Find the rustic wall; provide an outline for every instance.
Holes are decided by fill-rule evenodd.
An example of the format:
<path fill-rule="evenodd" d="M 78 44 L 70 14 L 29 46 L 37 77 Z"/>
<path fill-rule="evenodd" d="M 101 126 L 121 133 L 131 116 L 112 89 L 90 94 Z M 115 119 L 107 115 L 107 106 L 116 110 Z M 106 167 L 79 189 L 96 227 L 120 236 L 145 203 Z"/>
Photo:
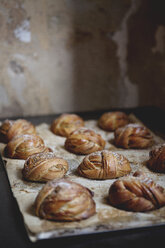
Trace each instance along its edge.
<path fill-rule="evenodd" d="M 127 71 L 131 82 L 138 86 L 139 96 L 139 101 L 138 101 L 140 105 L 149 104 L 153 104 L 161 107 L 165 109 L 165 12 L 164 1 L 160 0 L 145 0 L 140 6 L 138 10 L 135 14 L 131 16 L 128 22 L 128 41 L 129 39 L 128 48 L 128 58 L 127 62 L 128 66 L 128 70 Z"/>
<path fill-rule="evenodd" d="M 165 18 L 163 14 L 160 1 L 148 0 L 143 1 L 138 0 L 36 0 L 0 0 L 0 107 L 0 117 L 8 117 L 22 115 L 30 115 L 56 113 L 68 111 L 89 110 L 116 107 L 129 107 L 141 105 L 152 104 L 163 107 L 164 103 L 165 83 Z"/>

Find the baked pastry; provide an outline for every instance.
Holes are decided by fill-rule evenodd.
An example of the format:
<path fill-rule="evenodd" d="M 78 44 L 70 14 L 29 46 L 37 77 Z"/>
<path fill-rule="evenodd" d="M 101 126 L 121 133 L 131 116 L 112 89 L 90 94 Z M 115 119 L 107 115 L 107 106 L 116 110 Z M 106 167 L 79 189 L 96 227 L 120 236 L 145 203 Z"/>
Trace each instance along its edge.
<path fill-rule="evenodd" d="M 82 118 L 79 116 L 75 114 L 62 114 L 56 119 L 52 122 L 51 126 L 51 130 L 54 134 L 66 137 L 68 137 L 70 133 L 79 128 L 84 126 L 84 122 Z"/>
<path fill-rule="evenodd" d="M 147 163 L 149 169 L 151 169 L 151 170 L 156 172 L 165 173 L 165 144 L 164 144 L 160 146 L 155 148 L 156 149 L 151 150 L 149 154 L 150 157 Z"/>
<path fill-rule="evenodd" d="M 165 205 L 165 195 L 164 188 L 163 188 L 155 183 L 155 182 L 148 178 L 143 178 L 139 179 L 131 179 L 125 179 L 121 180 L 119 179 L 114 182 L 111 186 L 109 190 L 109 201 L 111 205 L 120 209 L 136 212 L 144 212 L 154 210 L 159 208 Z"/>
<path fill-rule="evenodd" d="M 9 158 L 22 159 L 26 160 L 30 155 L 42 152 L 44 152 L 53 151 L 49 148 L 45 147 L 44 140 L 43 142 L 42 138 L 36 135 L 31 135 L 26 134 L 22 135 L 19 135 L 14 137 L 6 146 L 4 150 L 4 155 Z"/>
<path fill-rule="evenodd" d="M 35 211 L 37 216 L 46 219 L 50 220 L 71 221 L 78 221 L 84 219 L 86 219 L 95 214 L 96 210 L 94 201 L 92 197 L 93 196 L 90 190 L 79 184 L 68 180 L 62 179 L 54 180 L 49 182 L 42 188 L 37 197 L 35 203 Z"/>
<path fill-rule="evenodd" d="M 69 151 L 76 154 L 80 154 L 84 155 L 89 154 L 96 151 L 102 150 L 105 146 L 105 141 L 101 136 L 101 135 L 90 129 L 84 128 L 80 128 L 71 133 L 65 142 L 65 148 Z"/>
<path fill-rule="evenodd" d="M 19 120 L 5 120 L 0 127 L 0 142 L 4 143 L 8 143 L 14 136 L 22 134 L 36 134 L 36 130 L 33 124 L 27 121 L 28 120 L 21 119 L 17 119 Z"/>
<path fill-rule="evenodd" d="M 34 154 L 28 157 L 29 158 L 25 161 L 23 171 L 22 169 L 23 178 L 29 181 L 46 182 L 55 179 L 62 178 L 66 173 L 68 169 L 68 165 L 67 161 L 61 158 L 57 157 L 56 156 L 54 153 L 50 152 L 46 153 L 42 153 Z"/>
<path fill-rule="evenodd" d="M 129 124 L 127 125 L 119 128 L 115 130 L 115 144 L 117 147 L 128 148 L 126 149 L 133 148 L 141 148 L 141 149 L 150 147 L 153 143 L 153 138 L 149 130 L 145 127 L 141 125 L 137 124 Z"/>
<path fill-rule="evenodd" d="M 82 176 L 92 179 L 110 179 L 120 177 L 130 173 L 131 169 L 129 161 L 122 155 L 117 153 L 106 150 L 102 150 L 88 155 L 84 158 L 81 164 L 79 165 L 78 169 L 78 173 Z"/>
<path fill-rule="evenodd" d="M 99 127 L 106 131 L 113 131 L 117 129 L 117 128 L 125 125 L 129 123 L 129 120 L 127 115 L 123 112 L 115 111 L 117 112 L 107 112 L 102 115 L 98 121 L 98 123 Z"/>

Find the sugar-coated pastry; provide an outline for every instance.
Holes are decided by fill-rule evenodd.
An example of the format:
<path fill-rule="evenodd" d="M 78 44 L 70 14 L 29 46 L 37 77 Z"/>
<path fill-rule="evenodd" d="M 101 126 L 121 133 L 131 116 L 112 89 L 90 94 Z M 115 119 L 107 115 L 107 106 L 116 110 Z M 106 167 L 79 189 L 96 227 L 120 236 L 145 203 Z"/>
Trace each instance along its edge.
<path fill-rule="evenodd" d="M 131 169 L 129 161 L 122 155 L 118 153 L 109 151 L 107 150 L 102 150 L 88 155 L 84 158 L 82 162 L 79 166 L 78 169 L 78 173 L 82 176 L 92 179 L 108 179 L 117 178 L 125 175 L 131 172 Z"/>
<path fill-rule="evenodd" d="M 79 116 L 75 114 L 62 114 L 56 119 L 52 122 L 51 126 L 51 130 L 54 134 L 62 136 L 67 137 L 75 130 L 79 128 L 84 126 L 84 122 L 82 118 Z"/>
<path fill-rule="evenodd" d="M 35 212 L 38 217 L 50 220 L 71 221 L 78 221 L 84 219 L 86 219 L 95 214 L 96 210 L 94 201 L 92 197 L 93 196 L 90 190 L 83 186 L 77 183 L 68 180 L 62 179 L 54 180 L 49 182 L 42 188 L 37 197 L 35 203 Z"/>
<path fill-rule="evenodd" d="M 56 155 L 54 153 L 50 152 L 46 153 L 42 153 L 34 154 L 28 157 L 29 158 L 25 161 L 23 171 L 22 169 L 23 178 L 29 181 L 44 182 L 50 181 L 50 180 L 62 178 L 66 173 L 68 169 L 68 164 L 66 160 L 62 158 L 56 157 Z"/>
<path fill-rule="evenodd" d="M 89 154 L 93 152 L 98 151 L 104 149 L 105 145 L 105 141 L 101 136 L 101 135 L 90 129 L 84 128 L 80 128 L 71 133 L 68 137 L 65 142 L 65 148 L 69 151 L 76 154 L 80 154 L 84 155 Z"/>
<path fill-rule="evenodd" d="M 142 149 L 150 147 L 153 143 L 153 138 L 149 130 L 145 127 L 141 125 L 137 124 L 129 124 L 127 125 L 119 128 L 115 130 L 115 144 L 117 147 L 128 148 L 126 149 L 133 148 L 140 148 Z"/>
<path fill-rule="evenodd" d="M 119 127 L 121 127 L 129 123 L 129 120 L 127 115 L 123 112 L 116 111 L 114 112 L 107 112 L 102 115 L 98 121 L 98 123 L 99 127 L 103 129 L 104 130 L 109 131 L 113 131 L 117 129 Z"/>
<path fill-rule="evenodd" d="M 24 134 L 36 134 L 36 130 L 33 124 L 27 121 L 28 120 L 21 119 L 17 119 L 19 120 L 5 120 L 0 127 L 0 142 L 4 143 L 8 143 L 14 136 Z"/>
<path fill-rule="evenodd" d="M 140 180 L 140 176 L 137 180 L 137 178 L 133 179 L 132 178 L 126 179 L 119 179 L 114 182 L 111 186 L 109 190 L 109 201 L 111 205 L 120 209 L 136 212 L 144 212 L 154 210 L 159 208 L 165 205 L 165 193 L 164 188 L 158 185 L 153 181 L 151 179 L 142 177 Z"/>
<path fill-rule="evenodd" d="M 22 135 L 19 135 L 14 137 L 6 146 L 4 150 L 4 155 L 9 158 L 22 159 L 26 160 L 29 156 L 36 153 L 45 152 L 51 151 L 51 149 L 46 147 L 42 138 L 36 135 L 33 135 L 26 134 Z"/>
<path fill-rule="evenodd" d="M 149 155 L 150 157 L 147 163 L 149 169 L 151 169 L 151 170 L 156 172 L 165 173 L 165 144 L 164 144 L 160 146 L 159 146 L 154 149 L 150 151 Z"/>

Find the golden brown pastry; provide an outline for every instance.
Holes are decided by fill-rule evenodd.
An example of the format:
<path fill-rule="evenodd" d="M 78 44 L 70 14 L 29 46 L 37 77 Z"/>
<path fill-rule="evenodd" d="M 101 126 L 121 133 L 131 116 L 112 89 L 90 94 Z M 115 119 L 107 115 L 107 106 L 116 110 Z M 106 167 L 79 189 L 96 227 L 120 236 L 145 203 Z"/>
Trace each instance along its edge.
<path fill-rule="evenodd" d="M 106 150 L 102 150 L 104 151 L 99 151 L 88 155 L 84 158 L 82 162 L 79 166 L 78 169 L 78 173 L 83 176 L 92 179 L 110 179 L 120 177 L 130 173 L 131 169 L 129 161 L 122 155 L 117 153 Z"/>
<path fill-rule="evenodd" d="M 92 197 L 91 191 L 79 184 L 63 179 L 55 180 L 49 182 L 42 188 L 37 197 L 35 203 L 35 210 L 37 216 L 42 218 L 51 220 L 70 221 L 78 221 L 84 219 L 86 219 L 95 214 L 96 210 L 95 207 L 95 203 Z"/>
<path fill-rule="evenodd" d="M 55 179 L 62 178 L 66 173 L 68 169 L 68 165 L 67 161 L 61 158 L 57 157 L 56 156 L 54 153 L 50 152 L 46 153 L 42 153 L 34 154 L 28 157 L 28 158 L 25 162 L 23 170 L 22 169 L 23 178 L 29 181 L 46 182 Z"/>
<path fill-rule="evenodd" d="M 28 120 L 21 119 L 17 119 L 19 120 L 5 120 L 0 127 L 0 142 L 4 143 L 8 143 L 14 136 L 24 134 L 36 134 L 36 130 L 33 124 L 27 121 Z"/>
<path fill-rule="evenodd" d="M 165 205 L 165 194 L 164 190 L 165 189 L 160 186 L 155 184 L 151 179 L 142 177 L 142 179 L 130 179 L 116 180 L 111 186 L 109 190 L 109 201 L 111 205 L 120 209 L 136 212 L 144 212 L 154 210 L 159 208 Z"/>
<path fill-rule="evenodd" d="M 36 153 L 45 152 L 51 151 L 51 149 L 46 147 L 45 146 L 44 142 L 41 137 L 40 137 L 36 135 L 31 135 L 26 134 L 22 135 L 19 135 L 14 137 L 6 146 L 4 150 L 4 155 L 9 158 L 21 159 L 25 159 L 25 160 L 31 155 Z"/>
<path fill-rule="evenodd" d="M 105 146 L 105 141 L 101 136 L 101 135 L 90 129 L 84 128 L 80 128 L 71 133 L 65 142 L 65 148 L 69 151 L 76 154 L 80 154 L 84 155 L 89 154 L 96 151 L 102 150 Z"/>
<path fill-rule="evenodd" d="M 66 137 L 68 137 L 70 133 L 79 128 L 84 126 L 84 122 L 82 118 L 75 114 L 63 114 L 58 117 L 58 118 L 53 121 L 51 126 L 51 130 L 54 134 Z"/>
<path fill-rule="evenodd" d="M 145 127 L 141 125 L 137 124 L 129 124 L 127 125 L 119 128 L 115 130 L 115 144 L 117 147 L 128 148 L 126 149 L 133 148 L 140 148 L 142 149 L 150 147 L 153 143 L 153 138 L 149 130 Z"/>
<path fill-rule="evenodd" d="M 150 169 L 156 172 L 165 173 L 165 144 L 162 145 L 152 150 L 149 155 L 150 157 L 147 163 L 149 169 Z"/>
<path fill-rule="evenodd" d="M 125 113 L 117 111 L 115 112 L 107 112 L 102 115 L 98 121 L 98 123 L 99 127 L 103 129 L 104 130 L 109 131 L 113 131 L 117 129 L 117 128 L 125 125 L 129 123 L 129 121 L 128 117 Z"/>

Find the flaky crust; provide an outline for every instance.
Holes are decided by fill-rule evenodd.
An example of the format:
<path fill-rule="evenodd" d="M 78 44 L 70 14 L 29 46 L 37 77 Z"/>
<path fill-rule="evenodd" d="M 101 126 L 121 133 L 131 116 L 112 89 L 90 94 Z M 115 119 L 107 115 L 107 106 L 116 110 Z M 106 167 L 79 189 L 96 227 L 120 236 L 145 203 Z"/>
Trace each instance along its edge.
<path fill-rule="evenodd" d="M 66 137 L 68 137 L 70 134 L 71 133 L 77 129 L 84 126 L 84 122 L 82 118 L 79 116 L 75 114 L 62 114 L 56 119 L 52 122 L 51 126 L 51 130 L 54 134 Z"/>
<path fill-rule="evenodd" d="M 142 149 L 150 147 L 153 143 L 153 138 L 149 130 L 145 127 L 141 125 L 137 124 L 128 124 L 127 126 L 121 127 L 116 130 L 115 131 L 115 144 L 117 147 L 128 148 L 126 149 L 133 148 L 140 148 Z"/>
<path fill-rule="evenodd" d="M 147 163 L 149 169 L 151 169 L 151 170 L 156 172 L 165 173 L 165 144 L 162 145 L 152 150 L 149 155 L 150 157 Z"/>
<path fill-rule="evenodd" d="M 21 119 L 17 119 L 19 120 L 5 120 L 0 127 L 0 142 L 4 143 L 8 143 L 14 136 L 24 134 L 36 134 L 36 130 L 33 124 L 27 121 L 28 120 Z"/>
<path fill-rule="evenodd" d="M 84 155 L 89 154 L 93 152 L 98 151 L 104 149 L 105 145 L 105 141 L 101 136 L 101 135 L 90 129 L 84 128 L 80 128 L 71 133 L 65 142 L 65 148 L 69 151 L 76 154 L 80 154 Z"/>
<path fill-rule="evenodd" d="M 35 203 L 35 211 L 37 216 L 46 219 L 52 220 L 71 221 L 76 221 L 88 218 L 93 215 L 94 215 L 96 211 L 95 207 L 95 203 L 89 190 L 81 185 L 64 179 L 60 179 L 58 180 L 54 180 L 49 182 L 42 188 L 37 197 Z"/>
<path fill-rule="evenodd" d="M 122 155 L 117 153 L 106 150 L 96 152 L 88 155 L 84 158 L 81 164 L 79 165 L 78 169 L 78 173 L 82 176 L 92 179 L 108 179 L 117 178 L 125 175 L 131 172 L 131 169 L 129 161 Z"/>
<path fill-rule="evenodd" d="M 144 179 L 142 176 L 142 179 L 128 179 L 120 180 L 120 179 L 114 182 L 111 186 L 109 190 L 109 201 L 111 205 L 120 209 L 136 212 L 144 212 L 154 210 L 159 208 L 165 205 L 165 194 L 164 189 L 148 178 Z"/>
<path fill-rule="evenodd" d="M 113 131 L 120 127 L 121 127 L 129 123 L 129 121 L 128 117 L 125 113 L 117 111 L 115 112 L 107 112 L 102 115 L 98 121 L 98 123 L 99 127 L 103 129 L 104 130 L 109 131 Z"/>
<path fill-rule="evenodd" d="M 56 156 L 54 153 L 50 152 L 46 153 L 42 153 L 34 154 L 28 157 L 29 158 L 25 161 L 23 171 L 22 169 L 23 178 L 29 181 L 46 182 L 55 179 L 62 178 L 66 173 L 68 169 L 68 165 L 67 161 L 61 158 L 57 157 Z"/>
<path fill-rule="evenodd" d="M 36 153 L 45 152 L 51 151 L 51 149 L 46 147 L 45 146 L 44 142 L 41 137 L 40 137 L 36 135 L 30 135 L 26 134 L 24 135 L 19 135 L 14 137 L 6 146 L 4 150 L 4 155 L 9 158 L 22 159 L 26 159 L 31 155 Z"/>

